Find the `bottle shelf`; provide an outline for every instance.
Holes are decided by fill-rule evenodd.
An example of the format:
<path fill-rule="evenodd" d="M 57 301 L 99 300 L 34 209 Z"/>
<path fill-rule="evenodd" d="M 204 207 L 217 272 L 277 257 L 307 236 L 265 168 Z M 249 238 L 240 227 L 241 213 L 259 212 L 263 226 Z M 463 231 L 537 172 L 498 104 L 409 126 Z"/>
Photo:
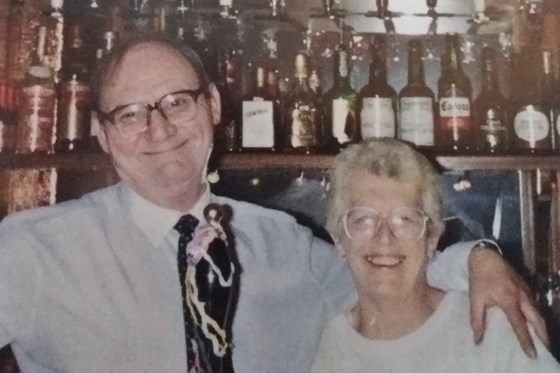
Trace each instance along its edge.
<path fill-rule="evenodd" d="M 426 154 L 430 159 L 434 159 L 443 170 L 500 170 L 509 171 L 544 169 L 560 170 L 560 155 L 487 155 L 436 155 Z M 220 169 L 293 168 L 299 169 L 316 168 L 325 169 L 330 168 L 334 155 L 276 154 L 244 154 L 227 154 L 222 158 Z"/>
<path fill-rule="evenodd" d="M 430 159 L 434 159 L 443 170 L 499 170 L 510 171 L 544 169 L 542 170 L 560 170 L 560 154 L 555 155 L 439 155 L 426 154 Z M 334 156 L 326 154 L 268 153 L 236 153 L 234 154 L 224 154 L 219 163 L 219 170 L 239 170 L 287 168 L 300 169 L 329 169 Z M 0 169 L 51 168 L 93 170 L 111 169 L 113 167 L 109 156 L 103 153 L 75 153 L 53 154 L 29 153 L 31 154 L 0 154 Z"/>

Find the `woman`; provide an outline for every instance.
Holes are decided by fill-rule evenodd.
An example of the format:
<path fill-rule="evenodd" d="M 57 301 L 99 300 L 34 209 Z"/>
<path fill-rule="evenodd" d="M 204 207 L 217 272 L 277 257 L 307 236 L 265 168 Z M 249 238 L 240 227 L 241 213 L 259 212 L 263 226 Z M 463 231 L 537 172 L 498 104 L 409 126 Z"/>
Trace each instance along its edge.
<path fill-rule="evenodd" d="M 469 304 L 466 294 L 459 292 L 443 292 L 428 285 L 426 278 L 427 263 L 434 254 L 438 240 L 444 228 L 442 217 L 437 174 L 427 159 L 404 143 L 390 139 L 372 139 L 350 147 L 335 158 L 332 174 L 332 187 L 328 204 L 327 227 L 340 253 L 345 256 L 352 271 L 359 300 L 348 313 L 336 316 L 325 328 L 312 371 L 316 373 L 338 372 L 463 372 L 540 372 L 560 372 L 560 366 L 537 338 L 538 359 L 530 359 L 522 351 L 507 320 L 501 311 L 492 309 L 487 317 L 488 328 L 482 344 L 474 345 L 469 320 Z"/>

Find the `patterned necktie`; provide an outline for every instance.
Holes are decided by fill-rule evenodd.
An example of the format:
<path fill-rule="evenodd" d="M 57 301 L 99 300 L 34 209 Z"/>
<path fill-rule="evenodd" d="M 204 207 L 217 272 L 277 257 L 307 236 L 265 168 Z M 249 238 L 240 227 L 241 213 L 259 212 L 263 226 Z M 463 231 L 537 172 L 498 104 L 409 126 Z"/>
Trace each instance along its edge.
<path fill-rule="evenodd" d="M 193 343 L 193 333 L 194 329 L 192 317 L 190 315 L 187 304 L 185 279 L 187 268 L 187 259 L 186 248 L 188 243 L 192 240 L 194 231 L 199 222 L 197 218 L 189 214 L 181 217 L 174 227 L 175 230 L 179 232 L 180 236 L 178 244 L 178 251 L 177 255 L 179 278 L 181 286 L 184 320 L 187 354 L 187 366 L 192 367 L 196 365 L 196 351 L 197 347 Z"/>

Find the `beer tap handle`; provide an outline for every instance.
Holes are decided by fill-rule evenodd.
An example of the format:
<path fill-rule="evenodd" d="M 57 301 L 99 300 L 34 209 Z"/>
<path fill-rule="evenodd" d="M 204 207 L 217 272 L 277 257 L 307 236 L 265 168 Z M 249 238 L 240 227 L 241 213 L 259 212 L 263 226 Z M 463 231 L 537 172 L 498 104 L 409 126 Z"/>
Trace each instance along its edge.
<path fill-rule="evenodd" d="M 433 18 L 437 18 L 437 13 L 435 9 L 437 6 L 437 0 L 427 0 L 426 3 L 426 4 L 428 8 L 428 16 Z"/>
<path fill-rule="evenodd" d="M 330 16 L 333 14 L 334 0 L 323 0 L 323 8 L 326 15 Z"/>
<path fill-rule="evenodd" d="M 377 14 L 378 18 L 382 19 L 386 18 L 388 10 L 388 0 L 376 0 L 377 12 Z"/>

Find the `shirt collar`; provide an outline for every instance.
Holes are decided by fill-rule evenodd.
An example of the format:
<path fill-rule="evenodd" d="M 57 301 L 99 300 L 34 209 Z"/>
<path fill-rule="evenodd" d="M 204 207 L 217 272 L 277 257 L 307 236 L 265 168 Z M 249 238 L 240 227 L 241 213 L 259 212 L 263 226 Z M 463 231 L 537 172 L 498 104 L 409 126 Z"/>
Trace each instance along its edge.
<path fill-rule="evenodd" d="M 205 220 L 203 210 L 211 202 L 211 195 L 208 183 L 203 183 L 204 191 L 192 208 L 186 212 L 165 208 L 152 203 L 148 201 L 128 187 L 124 188 L 125 203 L 127 204 L 132 218 L 148 239 L 154 246 L 157 246 L 163 241 L 165 237 L 173 228 L 181 216 L 189 213 L 201 221 Z"/>

